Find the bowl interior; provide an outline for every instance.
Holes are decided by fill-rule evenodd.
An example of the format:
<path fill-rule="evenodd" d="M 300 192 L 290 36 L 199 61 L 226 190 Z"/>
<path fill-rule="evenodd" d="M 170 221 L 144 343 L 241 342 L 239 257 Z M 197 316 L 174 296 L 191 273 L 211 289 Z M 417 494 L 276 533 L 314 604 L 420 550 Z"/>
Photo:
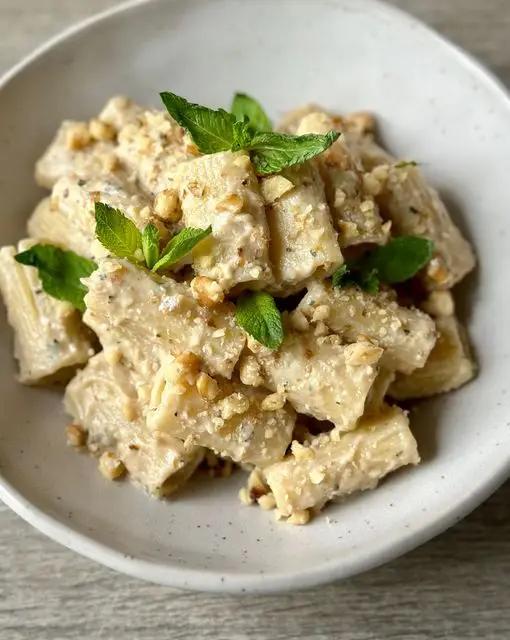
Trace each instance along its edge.
<path fill-rule="evenodd" d="M 396 473 L 377 489 L 331 507 L 306 528 L 292 528 L 274 522 L 271 514 L 240 506 L 236 494 L 244 478 L 196 481 L 170 501 L 157 503 L 127 484 L 109 484 L 97 474 L 93 460 L 67 450 L 62 429 L 66 422 L 58 390 L 27 389 L 15 383 L 10 334 L 3 312 L 0 322 L 2 365 L 0 387 L 3 409 L 0 421 L 1 496 L 18 512 L 61 542 L 123 571 L 172 585 L 199 588 L 268 590 L 302 586 L 358 572 L 412 547 L 462 516 L 502 481 L 509 469 L 510 429 L 508 385 L 510 305 L 506 304 L 509 279 L 507 204 L 510 199 L 509 101 L 496 83 L 475 64 L 416 21 L 372 0 L 317 0 L 309 2 L 250 0 L 155 1 L 131 6 L 61 40 L 14 75 L 0 90 L 0 176 L 2 245 L 23 237 L 25 220 L 41 195 L 33 180 L 33 165 L 63 118 L 84 118 L 96 113 L 109 96 L 122 92 L 146 104 L 158 104 L 158 91 L 168 89 L 204 104 L 227 106 L 236 89 L 256 95 L 276 120 L 285 110 L 311 101 L 339 110 L 370 109 L 378 114 L 384 142 L 400 156 L 417 160 L 450 204 L 454 217 L 475 244 L 481 265 L 462 289 L 461 307 L 481 367 L 479 379 L 456 393 L 420 405 L 412 421 L 424 462 L 419 468 Z"/>

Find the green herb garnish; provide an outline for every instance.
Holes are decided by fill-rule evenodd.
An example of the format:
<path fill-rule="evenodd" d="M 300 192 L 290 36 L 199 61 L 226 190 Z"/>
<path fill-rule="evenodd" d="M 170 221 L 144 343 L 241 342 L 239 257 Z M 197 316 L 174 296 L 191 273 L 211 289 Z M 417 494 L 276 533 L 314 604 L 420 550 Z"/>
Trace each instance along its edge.
<path fill-rule="evenodd" d="M 138 263 L 142 262 L 144 258 L 142 244 L 142 235 L 134 223 L 119 210 L 103 203 L 99 202 L 95 204 L 96 236 L 102 245 L 115 256 L 127 259 L 134 263 Z"/>
<path fill-rule="evenodd" d="M 401 161 L 394 165 L 396 169 L 402 169 L 410 167 L 416 167 L 420 164 L 415 161 Z"/>
<path fill-rule="evenodd" d="M 247 120 L 252 129 L 257 132 L 268 132 L 272 131 L 272 123 L 259 102 L 253 98 L 243 93 L 236 93 L 233 100 L 231 108 L 231 113 L 235 116 L 238 121 L 243 122 Z"/>
<path fill-rule="evenodd" d="M 348 281 L 349 269 L 346 263 L 344 263 L 339 267 L 337 268 L 332 277 L 332 285 L 335 287 L 341 287 L 346 285 Z"/>
<path fill-rule="evenodd" d="M 159 259 L 152 268 L 153 271 L 168 267 L 177 262 L 190 252 L 201 241 L 212 233 L 212 227 L 208 227 L 207 229 L 185 228 L 170 240 Z"/>
<path fill-rule="evenodd" d="M 21 264 L 37 268 L 39 277 L 44 291 L 54 298 L 71 303 L 75 308 L 81 311 L 85 310 L 84 296 L 87 292 L 87 287 L 81 282 L 82 278 L 89 277 L 97 268 L 96 263 L 80 256 L 72 251 L 64 250 L 52 245 L 36 244 L 31 248 L 16 255 L 15 260 Z"/>
<path fill-rule="evenodd" d="M 120 211 L 102 203 L 96 203 L 95 209 L 96 221 L 96 236 L 103 246 L 115 256 L 126 259 L 140 266 L 144 263 L 146 267 L 154 272 L 173 265 L 186 255 L 202 240 L 212 233 L 212 228 L 203 229 L 187 228 L 182 230 L 170 240 L 164 250 L 160 252 L 160 235 L 158 229 L 152 224 L 147 225 L 141 233 L 135 224 Z"/>
<path fill-rule="evenodd" d="M 284 338 L 284 333 L 281 315 L 272 296 L 265 292 L 254 292 L 240 297 L 236 303 L 236 318 L 237 324 L 256 340 L 265 346 L 273 350 L 280 347 Z"/>
<path fill-rule="evenodd" d="M 148 268 L 152 269 L 159 259 L 160 253 L 160 232 L 154 224 L 148 224 L 143 231 L 142 236 L 142 248 L 145 261 Z"/>
<path fill-rule="evenodd" d="M 318 134 L 311 134 L 296 136 L 280 133 L 264 132 L 256 131 L 266 117 L 259 112 L 255 117 L 254 101 L 244 96 L 242 106 L 238 103 L 236 111 L 243 119 L 239 121 L 238 116 L 221 109 L 214 110 L 189 102 L 181 97 L 169 92 L 163 92 L 161 97 L 170 115 L 183 127 L 187 130 L 200 151 L 205 154 L 229 150 L 234 151 L 244 149 L 250 152 L 256 171 L 261 175 L 276 173 L 287 167 L 306 161 L 323 152 L 337 140 L 340 134 L 332 131 L 324 135 Z M 251 117 L 248 112 L 247 101 L 251 101 L 250 106 Z M 256 118 L 257 125 L 252 124 L 250 117 Z"/>
<path fill-rule="evenodd" d="M 255 135 L 250 144 L 251 155 L 256 171 L 261 175 L 276 173 L 287 167 L 309 160 L 329 148 L 338 138 L 340 134 L 333 131 L 324 135 L 316 134 L 310 134 L 299 136 L 293 136 L 281 133 L 264 133 Z"/>
<path fill-rule="evenodd" d="M 181 97 L 169 92 L 165 92 L 160 94 L 166 109 L 177 123 L 188 131 L 201 153 L 207 154 L 230 150 L 234 151 L 243 148 L 251 136 L 247 122 L 239 122 L 234 115 L 222 109 L 216 110 L 192 103 Z"/>
<path fill-rule="evenodd" d="M 431 259 L 434 249 L 434 243 L 426 238 L 414 236 L 400 236 L 390 240 L 387 245 L 376 248 L 357 261 L 341 265 L 333 275 L 332 282 L 333 286 L 340 287 L 355 284 L 369 293 L 377 293 L 381 283 L 390 284 L 397 284 L 408 280 L 415 276 Z"/>

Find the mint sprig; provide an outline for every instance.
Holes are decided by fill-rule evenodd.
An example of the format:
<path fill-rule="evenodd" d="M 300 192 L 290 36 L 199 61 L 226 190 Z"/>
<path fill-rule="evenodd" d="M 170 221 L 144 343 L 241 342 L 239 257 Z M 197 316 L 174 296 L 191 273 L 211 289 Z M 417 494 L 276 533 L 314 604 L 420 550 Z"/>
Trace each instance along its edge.
<path fill-rule="evenodd" d="M 37 268 L 43 290 L 49 295 L 57 299 L 71 303 L 75 308 L 83 312 L 85 308 L 84 297 L 87 292 L 87 287 L 80 280 L 89 276 L 97 269 L 96 263 L 80 256 L 72 251 L 63 250 L 53 245 L 37 244 L 29 249 L 16 255 L 15 260 L 21 264 Z"/>
<path fill-rule="evenodd" d="M 237 102 L 234 98 L 235 115 L 222 109 L 215 110 L 192 103 L 181 97 L 169 92 L 165 92 L 160 95 L 169 113 L 180 125 L 186 129 L 201 152 L 207 154 L 230 150 L 235 151 L 242 149 L 250 152 L 256 171 L 261 175 L 279 172 L 285 168 L 301 163 L 314 157 L 323 152 L 337 140 L 340 134 L 333 131 L 326 134 L 309 134 L 301 136 L 295 136 L 287 134 L 260 131 L 260 128 L 271 124 L 262 109 L 254 100 L 243 94 L 238 94 Z"/>
<path fill-rule="evenodd" d="M 193 250 L 196 245 L 212 233 L 212 226 L 205 229 L 189 228 L 184 229 L 171 239 L 162 253 L 161 257 L 156 262 L 151 269 L 155 272 L 163 268 L 167 268 L 180 260 L 186 255 Z"/>
<path fill-rule="evenodd" d="M 253 130 L 257 132 L 268 132 L 272 131 L 272 123 L 263 108 L 258 101 L 244 93 L 236 93 L 233 99 L 231 109 L 231 113 L 235 116 L 238 121 L 242 122 L 246 119 Z"/>
<path fill-rule="evenodd" d="M 281 315 L 272 296 L 265 292 L 256 292 L 243 295 L 236 301 L 236 311 L 235 315 L 237 324 L 241 327 L 251 336 L 260 343 L 269 348 L 274 350 L 280 347 L 284 338 L 284 333 Z"/>
<path fill-rule="evenodd" d="M 158 229 L 152 222 L 145 227 L 142 233 L 142 248 L 145 261 L 148 268 L 152 269 L 159 259 L 160 253 L 160 234 Z"/>
<path fill-rule="evenodd" d="M 340 287 L 354 284 L 370 293 L 377 293 L 381 283 L 394 284 L 405 282 L 415 276 L 432 258 L 434 250 L 434 243 L 426 238 L 415 236 L 400 236 L 390 240 L 387 245 L 378 247 L 361 258 L 348 264 L 341 265 L 333 275 L 332 282 L 333 286 Z"/>
<path fill-rule="evenodd" d="M 253 163 L 258 174 L 263 175 L 279 172 L 287 167 L 304 162 L 322 153 L 336 141 L 340 134 L 332 131 L 325 134 L 308 134 L 300 136 L 296 136 L 280 133 L 263 133 L 255 135 L 249 146 Z"/>
<path fill-rule="evenodd" d="M 187 255 L 199 242 L 212 233 L 211 226 L 206 229 L 184 228 L 169 241 L 164 250 L 160 252 L 160 235 L 156 225 L 148 224 L 141 233 L 134 223 L 119 210 L 102 203 L 96 203 L 95 207 L 96 227 L 96 236 L 103 246 L 113 255 L 126 259 L 139 266 L 144 265 L 154 272 L 171 266 Z"/>
<path fill-rule="evenodd" d="M 119 210 L 101 202 L 97 202 L 95 206 L 96 236 L 103 246 L 114 255 L 118 257 L 127 259 L 135 263 L 143 262 L 142 236 L 136 225 Z"/>

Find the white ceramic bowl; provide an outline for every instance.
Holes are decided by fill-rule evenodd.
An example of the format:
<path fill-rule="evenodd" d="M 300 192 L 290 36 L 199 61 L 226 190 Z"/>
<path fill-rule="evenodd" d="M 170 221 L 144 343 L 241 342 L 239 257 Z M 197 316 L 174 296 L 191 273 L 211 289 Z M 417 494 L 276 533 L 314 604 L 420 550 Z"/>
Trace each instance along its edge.
<path fill-rule="evenodd" d="M 255 94 L 275 117 L 291 107 L 313 100 L 334 109 L 370 109 L 378 112 L 385 142 L 402 156 L 421 160 L 429 177 L 443 192 L 463 228 L 475 244 L 482 265 L 465 286 L 462 307 L 482 371 L 476 381 L 456 393 L 423 404 L 412 420 L 423 458 L 422 466 L 395 474 L 378 488 L 332 507 L 307 527 L 296 528 L 275 523 L 271 514 L 240 506 L 236 496 L 242 477 L 193 484 L 168 502 L 155 502 L 127 484 L 106 483 L 98 474 L 93 460 L 66 450 L 63 434 L 65 420 L 59 392 L 25 388 L 15 382 L 10 335 L 2 313 L 0 347 L 1 359 L 0 497 L 21 516 L 54 539 L 87 556 L 126 573 L 167 585 L 218 591 L 275 591 L 302 587 L 345 577 L 372 567 L 405 552 L 453 524 L 481 502 L 508 476 L 510 443 L 509 379 L 510 337 L 508 204 L 510 200 L 510 102 L 499 84 L 467 56 L 410 17 L 372 0 L 268 0 L 162 0 L 151 2 L 132 2 L 72 29 L 43 47 L 9 74 L 0 85 L 0 177 L 2 245 L 21 237 L 27 216 L 40 195 L 32 180 L 33 164 L 64 117 L 90 117 L 111 94 L 125 93 L 142 102 L 158 104 L 157 92 L 167 89 L 209 105 L 227 105 L 235 89 Z"/>

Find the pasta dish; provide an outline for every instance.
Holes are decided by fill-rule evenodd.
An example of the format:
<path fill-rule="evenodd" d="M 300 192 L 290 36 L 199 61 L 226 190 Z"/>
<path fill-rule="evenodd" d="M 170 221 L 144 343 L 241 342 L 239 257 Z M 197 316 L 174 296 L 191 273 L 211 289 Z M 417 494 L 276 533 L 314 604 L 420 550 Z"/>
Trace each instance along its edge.
<path fill-rule="evenodd" d="M 454 390 L 472 379 L 476 371 L 464 330 L 456 317 L 452 288 L 475 267 L 474 254 L 415 160 L 398 160 L 377 143 L 374 117 L 367 113 L 338 115 L 313 104 L 293 111 L 275 128 L 259 103 L 245 94 L 235 95 L 230 111 L 209 109 L 168 92 L 161 95 L 165 109 L 147 109 L 121 96 L 110 99 L 99 115 L 86 122 L 64 121 L 36 167 L 36 181 L 49 192 L 28 219 L 26 239 L 0 250 L 0 287 L 12 328 L 21 384 L 65 383 L 65 408 L 71 418 L 66 430 L 68 445 L 96 456 L 101 473 L 112 481 L 126 476 L 152 496 L 164 499 L 182 486 L 197 471 L 209 476 L 228 476 L 237 465 L 247 473 L 246 486 L 239 492 L 240 501 L 274 511 L 277 520 L 303 525 L 328 502 L 375 486 L 391 471 L 420 461 L 406 402 Z"/>

